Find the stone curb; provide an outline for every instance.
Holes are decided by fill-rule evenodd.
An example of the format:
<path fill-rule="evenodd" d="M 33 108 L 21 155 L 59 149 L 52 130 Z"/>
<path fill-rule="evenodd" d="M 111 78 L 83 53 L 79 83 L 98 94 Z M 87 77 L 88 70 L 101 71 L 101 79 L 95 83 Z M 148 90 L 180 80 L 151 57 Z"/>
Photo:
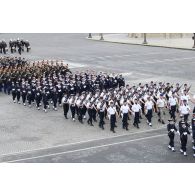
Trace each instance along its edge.
<path fill-rule="evenodd" d="M 195 51 L 195 49 L 191 48 L 183 48 L 177 47 L 165 46 L 159 45 L 145 44 L 146 45 L 138 43 L 133 43 L 121 42 L 113 41 L 103 40 L 99 40 L 91 38 L 86 37 L 86 39 L 94 41 L 106 42 L 113 43 L 121 44 L 136 45 L 144 46 L 155 47 L 159 47 L 166 48 L 175 49 L 186 50 Z"/>

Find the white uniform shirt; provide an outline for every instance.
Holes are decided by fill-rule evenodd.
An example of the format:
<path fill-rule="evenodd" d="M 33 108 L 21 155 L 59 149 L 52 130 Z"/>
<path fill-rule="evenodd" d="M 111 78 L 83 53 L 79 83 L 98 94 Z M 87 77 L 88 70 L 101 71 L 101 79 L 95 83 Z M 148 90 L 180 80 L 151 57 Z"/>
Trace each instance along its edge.
<path fill-rule="evenodd" d="M 100 101 L 97 105 L 97 109 L 102 111 L 100 112 L 102 112 L 105 110 L 106 106 L 105 102 L 100 110 L 100 107 L 102 103 Z"/>
<path fill-rule="evenodd" d="M 171 97 L 170 96 L 169 101 L 170 106 L 175 106 L 177 103 L 177 98 L 173 97 Z"/>
<path fill-rule="evenodd" d="M 181 114 L 186 115 L 184 114 L 189 114 L 190 108 L 188 105 L 182 105 L 182 107 L 181 105 L 179 109 L 181 113 Z"/>
<path fill-rule="evenodd" d="M 112 115 L 116 113 L 116 108 L 114 107 L 109 107 L 107 111 L 108 111 L 109 115 Z"/>
<path fill-rule="evenodd" d="M 122 105 L 120 110 L 121 110 L 123 114 L 126 113 L 128 113 L 129 109 L 129 106 L 127 105 Z"/>
<path fill-rule="evenodd" d="M 181 98 L 182 101 L 185 100 L 188 102 L 189 98 L 190 99 L 189 95 L 182 95 Z"/>
<path fill-rule="evenodd" d="M 150 99 L 150 101 L 146 101 L 145 106 L 147 110 L 151 110 L 153 107 L 153 103 Z"/>
<path fill-rule="evenodd" d="M 165 106 L 165 100 L 163 99 L 158 99 L 157 102 L 157 106 L 160 108 L 164 108 Z"/>
<path fill-rule="evenodd" d="M 133 104 L 132 109 L 133 112 L 139 112 L 141 110 L 141 106 L 138 104 Z"/>

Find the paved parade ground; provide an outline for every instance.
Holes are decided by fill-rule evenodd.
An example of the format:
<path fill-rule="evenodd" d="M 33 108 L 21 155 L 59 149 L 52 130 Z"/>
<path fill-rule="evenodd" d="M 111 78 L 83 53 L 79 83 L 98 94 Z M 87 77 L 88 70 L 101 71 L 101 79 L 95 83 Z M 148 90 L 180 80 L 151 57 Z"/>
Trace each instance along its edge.
<path fill-rule="evenodd" d="M 109 121 L 106 120 L 105 130 L 99 129 L 97 124 L 93 127 L 88 126 L 86 122 L 82 126 L 78 121 L 72 122 L 69 115 L 69 120 L 64 119 L 62 107 L 57 112 L 50 110 L 46 114 L 42 110 L 38 111 L 34 107 L 30 108 L 19 105 L 12 102 L 11 96 L 0 93 L 0 162 L 60 162 L 64 163 L 73 162 L 90 162 L 94 163 L 115 162 L 135 162 L 191 163 L 195 162 L 193 155 L 191 139 L 189 139 L 187 149 L 188 156 L 185 157 L 179 153 L 179 136 L 176 134 L 176 139 L 175 154 L 167 149 L 168 141 L 166 125 L 158 124 L 156 113 L 154 115 L 154 122 L 152 128 L 145 124 L 147 119 L 143 118 L 139 129 L 135 129 L 132 124 L 132 120 L 128 131 L 121 129 L 121 119 L 118 119 L 116 134 L 113 134 L 109 129 Z M 22 57 L 32 60 L 53 59 L 57 59 L 66 61 L 72 71 L 91 69 L 99 71 L 122 73 L 126 79 L 126 83 L 133 84 L 150 82 L 150 80 L 174 83 L 186 83 L 191 86 L 191 92 L 195 94 L 195 82 L 194 78 L 195 62 L 195 51 L 152 47 L 144 47 L 137 45 L 129 45 L 96 41 L 86 39 L 87 34 L 0 34 L 0 40 L 4 38 L 7 42 L 11 38 L 22 38 L 30 41 L 32 50 L 28 53 L 22 53 Z M 166 120 L 170 116 L 166 113 Z"/>

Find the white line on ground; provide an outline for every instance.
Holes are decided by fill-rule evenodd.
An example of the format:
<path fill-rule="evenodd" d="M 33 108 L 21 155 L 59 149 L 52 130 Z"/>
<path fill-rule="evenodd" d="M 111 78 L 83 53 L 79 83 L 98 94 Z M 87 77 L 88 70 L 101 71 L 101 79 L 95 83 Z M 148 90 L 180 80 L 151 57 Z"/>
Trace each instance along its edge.
<path fill-rule="evenodd" d="M 117 138 L 125 136 L 138 134 L 156 131 L 162 130 L 162 129 L 166 127 L 164 125 L 163 127 L 155 129 L 153 129 L 142 131 L 135 132 L 131 133 L 127 133 L 122 135 L 118 135 L 104 138 L 96 139 L 87 140 L 78 142 L 63 144 L 50 147 L 40 148 L 35 149 L 31 150 L 25 150 L 20 152 L 8 153 L 2 154 L 1 153 L 0 158 L 3 157 L 8 156 L 21 154 L 33 152 L 38 151 L 50 149 L 52 149 L 65 146 L 69 146 L 73 145 L 82 144 L 94 141 L 106 140 L 107 139 Z"/>
<path fill-rule="evenodd" d="M 84 151 L 94 149 L 106 147 L 117 145 L 123 144 L 125 143 L 129 143 L 131 142 L 145 140 L 150 139 L 158 137 L 161 137 L 166 135 L 168 134 L 160 134 L 162 135 L 157 135 L 148 137 L 140 138 L 132 140 L 130 140 L 119 142 L 108 144 L 106 144 L 98 146 L 89 147 L 81 149 L 73 150 L 57 153 L 56 153 L 45 155 L 35 156 L 37 157 L 26 158 L 10 161 L 2 162 L 5 163 L 19 162 L 22 161 L 29 160 L 41 158 L 54 156 L 57 155 L 66 154 L 71 153 Z"/>

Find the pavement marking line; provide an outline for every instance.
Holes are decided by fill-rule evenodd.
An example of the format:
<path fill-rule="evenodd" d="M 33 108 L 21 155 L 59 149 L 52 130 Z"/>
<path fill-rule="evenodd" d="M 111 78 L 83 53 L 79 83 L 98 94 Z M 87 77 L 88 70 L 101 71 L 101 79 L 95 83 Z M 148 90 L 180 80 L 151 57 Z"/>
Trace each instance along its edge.
<path fill-rule="evenodd" d="M 119 142 L 114 143 L 110 144 L 106 144 L 98 146 L 94 146 L 81 149 L 73 150 L 57 153 L 50 154 L 46 155 L 42 155 L 34 157 L 28 158 L 19 159 L 11 161 L 6 161 L 1 163 L 7 163 L 18 162 L 22 161 L 35 159 L 47 157 L 53 156 L 57 155 L 66 154 L 77 152 L 84 151 L 92 149 L 94 149 L 106 147 L 117 145 L 123 144 L 125 143 L 129 143 L 131 142 L 145 140 L 150 139 L 158 137 L 161 137 L 166 135 L 168 134 L 160 134 L 162 135 L 157 135 L 148 137 L 140 138 L 132 140 L 130 140 Z"/>
<path fill-rule="evenodd" d="M 125 136 L 138 134 L 150 132 L 164 130 L 162 129 L 166 127 L 166 126 L 161 127 L 163 128 L 152 129 L 144 131 L 140 131 L 131 133 L 127 133 L 122 135 L 118 135 L 105 138 L 95 139 L 87 140 L 78 142 L 63 144 L 50 147 L 40 148 L 35 149 L 31 150 L 26 150 L 19 152 L 10 153 L 2 154 L 1 153 L 0 158 L 2 157 L 15 155 L 27 153 L 38 151 L 50 149 L 54 149 L 59 147 L 68 146 L 80 144 L 96 141 L 104 140 L 108 139 L 117 138 Z"/>

